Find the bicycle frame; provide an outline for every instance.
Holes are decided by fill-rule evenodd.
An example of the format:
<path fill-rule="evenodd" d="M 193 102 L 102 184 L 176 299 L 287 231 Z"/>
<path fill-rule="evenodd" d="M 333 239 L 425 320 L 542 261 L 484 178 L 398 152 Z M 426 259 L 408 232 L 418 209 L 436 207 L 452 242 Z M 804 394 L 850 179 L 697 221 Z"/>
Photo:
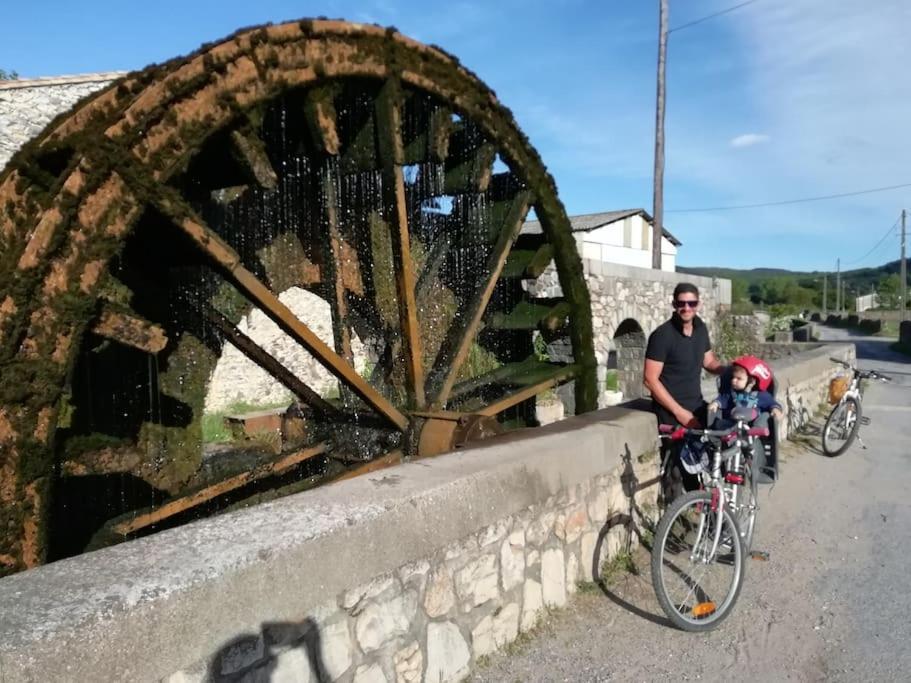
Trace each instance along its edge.
<path fill-rule="evenodd" d="M 666 432 L 662 436 L 673 441 L 680 441 L 688 436 L 692 438 L 696 437 L 709 447 L 712 459 L 710 473 L 703 472 L 701 477 L 703 486 L 712 492 L 712 511 L 717 517 L 710 551 L 697 558 L 697 548 L 701 547 L 706 529 L 706 516 L 701 516 L 690 561 L 706 564 L 714 562 L 721 540 L 722 518 L 726 506 L 736 513 L 740 489 L 745 483 L 742 473 L 742 466 L 745 458 L 752 458 L 756 438 L 768 433 L 768 429 L 752 428 L 742 419 L 737 421 L 733 427 L 721 430 L 679 428 L 667 435 L 667 425 L 662 425 L 660 430 Z M 724 463 L 728 463 L 727 474 L 723 470 Z"/>

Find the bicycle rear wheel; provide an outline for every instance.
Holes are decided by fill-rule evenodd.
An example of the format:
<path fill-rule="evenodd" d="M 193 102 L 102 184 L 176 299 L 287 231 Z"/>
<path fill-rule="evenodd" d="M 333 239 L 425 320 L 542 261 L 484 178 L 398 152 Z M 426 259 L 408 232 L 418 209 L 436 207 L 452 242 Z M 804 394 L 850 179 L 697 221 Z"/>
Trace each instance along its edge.
<path fill-rule="evenodd" d="M 829 415 L 823 428 L 822 437 L 822 447 L 825 454 L 832 457 L 840 455 L 848 449 L 856 438 L 861 419 L 861 403 L 854 398 L 849 397 L 835 406 Z"/>
<path fill-rule="evenodd" d="M 694 491 L 679 498 L 670 505 L 659 523 L 652 552 L 651 564 L 653 585 L 660 605 L 672 623 L 682 630 L 695 632 L 712 630 L 732 611 L 741 590 L 745 568 L 745 554 L 736 520 L 729 509 L 725 508 L 722 515 L 721 540 L 715 554 L 711 553 L 718 517 L 717 512 L 712 510 L 711 493 L 706 491 Z"/>

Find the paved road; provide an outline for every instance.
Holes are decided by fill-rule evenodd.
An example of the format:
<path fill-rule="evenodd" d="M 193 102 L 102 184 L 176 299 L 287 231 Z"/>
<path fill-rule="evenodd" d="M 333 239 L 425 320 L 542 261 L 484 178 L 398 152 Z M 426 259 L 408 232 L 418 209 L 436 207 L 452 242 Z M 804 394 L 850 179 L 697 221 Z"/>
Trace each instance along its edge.
<path fill-rule="evenodd" d="M 782 479 L 771 491 L 763 490 L 756 546 L 771 552 L 770 562 L 750 562 L 745 587 L 734 613 L 715 633 L 687 635 L 668 626 L 651 590 L 647 554 L 638 556 L 641 576 L 625 576 L 607 588 L 576 595 L 570 607 L 551 616 L 533 637 L 513 647 L 510 656 L 497 655 L 474 676 L 476 681 L 741 680 L 897 681 L 911 678 L 911 474 L 911 359 L 889 351 L 890 340 L 855 336 L 843 330 L 824 329 L 825 338 L 856 343 L 861 367 L 876 367 L 895 377 L 894 385 L 873 385 L 865 395 L 864 410 L 873 422 L 860 431 L 867 448 L 857 443 L 840 458 L 827 458 L 814 448 L 789 445 L 782 466 Z"/>

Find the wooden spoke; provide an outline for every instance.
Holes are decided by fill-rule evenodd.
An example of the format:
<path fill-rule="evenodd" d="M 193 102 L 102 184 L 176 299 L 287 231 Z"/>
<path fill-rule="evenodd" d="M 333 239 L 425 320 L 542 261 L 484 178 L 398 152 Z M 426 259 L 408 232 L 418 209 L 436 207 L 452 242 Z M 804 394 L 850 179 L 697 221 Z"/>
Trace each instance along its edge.
<path fill-rule="evenodd" d="M 537 278 L 543 273 L 553 260 L 554 250 L 552 245 L 548 243 L 543 243 L 536 247 L 523 245 L 518 242 L 511 252 L 503 271 L 503 277 L 510 278 Z"/>
<path fill-rule="evenodd" d="M 317 145 L 323 153 L 332 156 L 338 155 L 341 147 L 339 135 L 337 128 L 337 119 L 334 101 L 338 89 L 331 87 L 320 87 L 312 90 L 308 93 L 305 108 L 306 120 L 312 136 Z"/>
<path fill-rule="evenodd" d="M 339 417 L 340 411 L 323 399 L 314 391 L 292 373 L 288 369 L 241 331 L 219 312 L 211 308 L 206 311 L 206 318 L 219 329 L 224 336 L 246 356 L 291 391 L 304 402 L 325 415 Z"/>
<path fill-rule="evenodd" d="M 407 376 L 413 408 L 422 408 L 425 404 L 422 350 L 415 298 L 415 277 L 410 241 L 402 164 L 404 155 L 401 133 L 400 85 L 391 79 L 384 86 L 377 100 L 377 118 L 379 129 L 379 149 L 382 166 L 383 199 L 386 219 L 389 223 L 397 288 L 401 332 L 404 343 Z"/>
<path fill-rule="evenodd" d="M 92 333 L 152 354 L 160 352 L 167 345 L 168 339 L 163 329 L 159 326 L 130 313 L 124 312 L 107 305 L 102 307 L 101 313 L 90 329 Z"/>
<path fill-rule="evenodd" d="M 185 496 L 171 501 L 149 512 L 137 516 L 130 520 L 122 522 L 113 526 L 113 531 L 122 535 L 130 534 L 205 503 L 257 480 L 281 474 L 309 459 L 328 452 L 328 444 L 322 443 L 317 445 L 291 453 L 273 462 L 232 477 Z"/>
<path fill-rule="evenodd" d="M 579 370 L 575 365 L 553 368 L 551 376 L 534 384 L 510 394 L 476 411 L 479 415 L 493 416 L 501 412 L 541 393 L 576 375 Z"/>
<path fill-rule="evenodd" d="M 263 141 L 257 136 L 253 134 L 245 134 L 239 131 L 233 131 L 230 136 L 235 156 L 242 164 L 251 179 L 267 190 L 274 190 L 278 185 L 277 175 L 267 155 Z"/>
<path fill-rule="evenodd" d="M 465 311 L 460 324 L 454 324 L 437 358 L 436 367 L 446 369 L 439 388 L 433 399 L 433 405 L 437 407 L 445 405 L 460 370 L 478 333 L 481 321 L 507 258 L 511 246 L 520 230 L 530 205 L 530 192 L 520 191 L 514 199 L 500 231 L 498 239 L 488 259 L 487 268 L 488 278 L 475 292 Z"/>
<path fill-rule="evenodd" d="M 523 301 L 518 304 L 508 313 L 497 313 L 490 319 L 490 326 L 495 329 L 512 330 L 523 330 L 546 329 L 552 331 L 563 328 L 572 309 L 567 302 L 560 300 L 544 300 L 544 304 L 537 301 Z"/>
<path fill-rule="evenodd" d="M 250 297 L 251 301 L 265 312 L 280 328 L 305 348 L 329 371 L 348 386 L 364 401 L 399 429 L 404 430 L 409 426 L 407 418 L 358 374 L 354 368 L 328 346 L 261 282 L 242 265 L 239 255 L 180 200 L 161 195 L 156 200 L 158 207 L 205 253 L 229 274 L 237 285 Z"/>

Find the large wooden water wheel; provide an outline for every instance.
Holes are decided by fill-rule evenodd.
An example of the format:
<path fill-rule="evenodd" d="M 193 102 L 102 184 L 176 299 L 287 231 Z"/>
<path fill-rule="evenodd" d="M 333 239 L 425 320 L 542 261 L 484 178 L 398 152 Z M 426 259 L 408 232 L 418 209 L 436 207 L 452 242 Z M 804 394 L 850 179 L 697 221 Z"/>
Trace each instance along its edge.
<path fill-rule="evenodd" d="M 304 21 L 247 30 L 188 57 L 130 75 L 62 116 L 16 156 L 0 179 L 0 439 L 0 575 L 61 555 L 54 545 L 85 545 L 66 520 L 101 514 L 109 531 L 126 537 L 232 495 L 247 496 L 256 481 L 356 473 L 405 458 L 432 455 L 516 425 L 534 425 L 534 398 L 561 383 L 573 381 L 576 413 L 595 407 L 596 394 L 588 294 L 566 215 L 539 157 L 491 92 L 451 56 L 382 28 L 331 21 Z M 246 456 L 207 450 L 201 427 L 207 384 L 225 343 L 235 346 L 285 386 L 297 400 L 283 415 L 278 443 L 237 446 Z M 316 391 L 237 327 L 252 306 L 259 309 L 339 380 L 334 396 Z M 280 293 L 296 286 L 330 303 L 333 337 L 327 344 L 277 297 Z M 530 298 L 528 284 L 551 263 L 557 268 L 562 292 L 549 299 Z M 351 340 L 360 338 L 373 359 L 369 371 L 356 372 Z M 544 234 L 518 234 L 532 207 Z M 237 463 L 212 473 L 211 460 Z"/>

